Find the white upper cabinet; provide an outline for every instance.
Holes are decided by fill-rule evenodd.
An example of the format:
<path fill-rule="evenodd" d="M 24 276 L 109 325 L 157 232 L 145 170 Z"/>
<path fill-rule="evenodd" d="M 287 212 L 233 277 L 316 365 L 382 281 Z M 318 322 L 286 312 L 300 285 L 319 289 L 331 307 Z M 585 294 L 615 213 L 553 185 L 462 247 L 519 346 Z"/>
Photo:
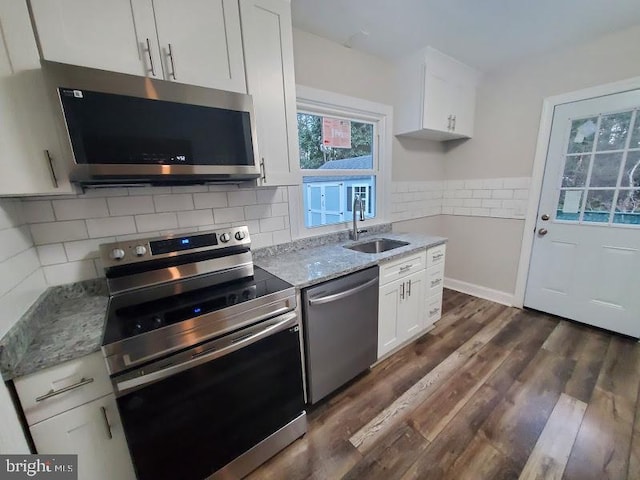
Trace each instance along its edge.
<path fill-rule="evenodd" d="M 238 4 L 233 0 L 112 0 L 31 0 L 32 10 L 43 58 L 47 60 L 215 88 L 246 93 Z"/>
<path fill-rule="evenodd" d="M 26 3 L 15 0 L 0 0 L 0 22 L 3 31 L 0 37 L 0 152 L 0 195 L 17 195 L 71 193 L 72 189 L 65 168 L 66 162 L 61 161 L 61 146 L 53 118 L 53 111 L 50 99 L 46 94 L 45 84 L 40 65 L 40 61 Z"/>
<path fill-rule="evenodd" d="M 478 77 L 478 71 L 428 46 L 427 48 L 406 57 L 397 63 L 395 74 L 395 134 L 437 140 L 447 140 L 473 137 L 475 109 L 475 94 Z"/>
<path fill-rule="evenodd" d="M 107 2 L 100 0 L 31 0 L 32 12 L 44 59 L 59 62 L 137 75 L 144 75 L 162 78 L 159 62 L 159 55 L 153 17 L 153 9 L 149 0 L 111 0 Z M 136 18 L 141 20 L 140 26 L 135 24 L 132 8 L 136 13 Z M 150 66 L 154 63 L 155 76 Z M 142 22 L 145 18 L 151 21 Z"/>
<path fill-rule="evenodd" d="M 296 165 L 298 161 L 298 140 L 291 11 L 290 3 L 285 0 L 240 0 L 240 8 L 243 36 L 248 93 L 252 95 L 254 103 L 259 153 L 262 163 L 262 177 L 258 182 L 262 185 L 291 185 L 299 183 Z"/>
<path fill-rule="evenodd" d="M 166 79 L 184 83 L 246 93 L 245 75 L 243 61 L 242 40 L 237 0 L 153 0 L 158 41 L 162 59 L 162 66 Z"/>

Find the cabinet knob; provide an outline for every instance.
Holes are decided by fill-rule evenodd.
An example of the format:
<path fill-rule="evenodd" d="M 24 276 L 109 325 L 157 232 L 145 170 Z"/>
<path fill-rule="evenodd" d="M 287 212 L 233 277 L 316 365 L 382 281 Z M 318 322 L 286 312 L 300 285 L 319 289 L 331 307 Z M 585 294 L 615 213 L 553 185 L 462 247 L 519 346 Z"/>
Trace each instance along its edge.
<path fill-rule="evenodd" d="M 548 232 L 549 231 L 545 228 L 542 228 L 538 230 L 538 234 L 541 236 L 543 236 L 547 234 Z"/>

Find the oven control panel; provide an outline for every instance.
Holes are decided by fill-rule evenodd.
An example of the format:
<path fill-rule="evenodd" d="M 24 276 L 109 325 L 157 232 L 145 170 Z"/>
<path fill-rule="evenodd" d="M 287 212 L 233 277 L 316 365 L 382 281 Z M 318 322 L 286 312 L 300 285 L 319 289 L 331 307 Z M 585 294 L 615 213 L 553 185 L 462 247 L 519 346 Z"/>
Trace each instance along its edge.
<path fill-rule="evenodd" d="M 171 235 L 110 243 L 100 245 L 100 252 L 102 263 L 106 269 L 116 266 L 131 264 L 181 255 L 234 247 L 250 247 L 250 237 L 247 225 L 218 230 L 179 235 Z"/>

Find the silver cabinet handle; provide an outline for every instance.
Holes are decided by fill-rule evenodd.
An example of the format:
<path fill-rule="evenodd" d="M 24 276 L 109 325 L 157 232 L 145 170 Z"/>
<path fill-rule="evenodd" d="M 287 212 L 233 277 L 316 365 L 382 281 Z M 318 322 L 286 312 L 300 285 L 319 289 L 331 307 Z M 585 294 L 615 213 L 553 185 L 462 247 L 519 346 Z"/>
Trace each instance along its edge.
<path fill-rule="evenodd" d="M 452 128 L 452 115 L 449 115 L 448 118 L 448 130 L 451 130 Z"/>
<path fill-rule="evenodd" d="M 411 263 L 400 268 L 399 271 L 401 273 L 405 272 L 411 269 L 413 265 Z"/>
<path fill-rule="evenodd" d="M 438 313 L 440 309 L 438 308 L 434 308 L 436 309 L 429 310 L 429 315 L 433 315 Z"/>
<path fill-rule="evenodd" d="M 403 282 L 401 286 L 400 299 L 403 300 L 405 299 L 405 283 Z"/>
<path fill-rule="evenodd" d="M 440 253 L 439 254 L 433 255 L 432 256 L 432 260 L 438 260 L 443 257 L 444 254 Z"/>
<path fill-rule="evenodd" d="M 309 305 L 314 305 L 332 302 L 332 301 L 336 301 L 355 294 L 369 287 L 375 285 L 378 281 L 377 277 L 364 283 L 348 290 L 334 294 L 329 295 L 322 297 L 310 299 L 308 301 Z"/>
<path fill-rule="evenodd" d="M 49 151 L 50 150 L 45 150 L 45 154 L 50 172 L 51 178 L 54 188 L 58 188 L 59 185 L 57 179 L 54 168 L 53 161 L 53 160 Z"/>
<path fill-rule="evenodd" d="M 108 438 L 112 440 L 113 436 L 110 424 L 107 415 L 106 410 L 107 409 L 103 406 L 100 407 L 102 413 L 107 433 Z"/>
<path fill-rule="evenodd" d="M 266 168 L 265 164 L 264 157 L 262 157 L 260 162 L 260 166 L 261 174 L 262 181 L 266 183 Z"/>
<path fill-rule="evenodd" d="M 155 77 L 156 75 L 152 54 L 150 42 L 150 38 L 146 38 L 147 51 L 149 60 L 151 74 Z"/>
<path fill-rule="evenodd" d="M 408 281 L 407 296 L 410 297 L 411 295 L 411 287 L 412 281 L 410 280 Z"/>
<path fill-rule="evenodd" d="M 50 391 L 43 395 L 36 398 L 35 401 L 38 402 L 46 400 L 50 398 L 61 394 L 78 388 L 93 382 L 95 380 L 92 378 L 86 378 L 82 377 L 80 381 L 76 383 L 66 387 L 56 390 L 51 389 Z"/>
<path fill-rule="evenodd" d="M 442 280 L 443 279 L 439 278 L 438 279 L 431 281 L 431 287 L 432 287 L 436 286 L 440 284 Z"/>
<path fill-rule="evenodd" d="M 454 115 L 452 119 L 453 120 L 452 129 L 454 132 L 456 128 L 456 116 Z"/>
<path fill-rule="evenodd" d="M 172 50 L 172 46 L 169 42 L 168 45 L 168 55 L 170 62 L 171 66 L 171 70 L 170 75 L 175 80 L 177 79 L 176 74 L 176 72 L 174 60 L 174 55 Z"/>

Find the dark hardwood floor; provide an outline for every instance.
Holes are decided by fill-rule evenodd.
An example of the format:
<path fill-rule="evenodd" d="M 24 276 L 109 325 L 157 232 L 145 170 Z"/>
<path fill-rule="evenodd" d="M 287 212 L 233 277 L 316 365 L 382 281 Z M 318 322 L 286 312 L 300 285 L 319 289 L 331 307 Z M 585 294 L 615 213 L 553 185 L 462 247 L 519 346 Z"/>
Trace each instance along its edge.
<path fill-rule="evenodd" d="M 309 433 L 251 474 L 250 479 L 474 479 L 640 479 L 640 411 L 637 399 L 640 382 L 640 345 L 635 341 L 539 313 L 510 308 L 445 289 L 443 317 L 430 332 L 370 370 L 324 402 L 309 411 Z"/>

